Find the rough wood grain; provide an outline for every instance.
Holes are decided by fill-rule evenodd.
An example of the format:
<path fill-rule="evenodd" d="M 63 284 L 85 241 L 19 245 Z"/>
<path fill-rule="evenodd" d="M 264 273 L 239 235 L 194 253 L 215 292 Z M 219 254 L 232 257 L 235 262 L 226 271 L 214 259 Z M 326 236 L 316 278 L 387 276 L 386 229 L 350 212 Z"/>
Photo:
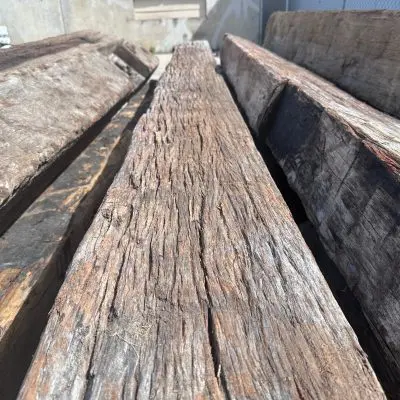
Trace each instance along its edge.
<path fill-rule="evenodd" d="M 144 81 L 144 77 L 140 75 L 126 62 L 113 52 L 119 47 L 124 46 L 121 41 L 91 32 L 87 32 L 48 39 L 44 41 L 13 47 L 2 52 L 0 64 L 5 67 L 0 72 L 0 151 L 2 155 L 0 162 L 0 234 L 4 232 L 7 228 L 60 171 L 71 161 L 74 147 L 81 141 L 87 140 L 93 133 L 88 129 L 108 114 L 115 112 L 114 108 Z"/>
<path fill-rule="evenodd" d="M 299 195 L 310 219 L 317 229 L 329 255 L 339 268 L 361 304 L 381 344 L 384 354 L 400 385 L 400 276 L 399 272 L 400 248 L 400 121 L 378 111 L 356 99 L 316 75 L 265 50 L 243 39 L 226 36 L 221 57 L 225 72 L 234 88 L 238 99 L 260 139 L 266 141 L 286 174 L 290 184 Z"/>
<path fill-rule="evenodd" d="M 209 47 L 195 43 L 177 47 L 172 60 L 157 89 L 150 109 L 137 126 L 125 161 L 74 258 L 65 283 L 61 289 L 35 357 L 20 393 L 20 399 L 68 398 L 185 399 L 223 398 L 270 399 L 336 398 L 373 399 L 385 397 L 356 338 L 335 301 L 262 159 L 222 77 L 215 70 L 215 63 Z"/>
<path fill-rule="evenodd" d="M 99 32 L 91 31 L 81 31 L 70 34 L 56 36 L 41 40 L 13 46 L 5 52 L 2 52 L 2 57 L 0 63 L 0 71 L 15 67 L 25 63 L 32 63 L 32 61 L 48 55 L 59 53 L 66 50 L 83 45 L 94 45 L 93 47 L 98 48 L 103 46 L 107 47 L 107 44 L 115 45 L 116 41 L 115 38 L 103 35 Z"/>
<path fill-rule="evenodd" d="M 64 278 L 65 272 L 72 257 L 115 175 L 122 163 L 130 141 L 133 127 L 148 106 L 152 91 L 146 84 L 97 136 L 94 140 L 48 188 L 36 200 L 0 239 L 0 398 L 5 399 L 15 398 L 28 368 L 58 291 Z"/>
<path fill-rule="evenodd" d="M 33 61 L 42 62 L 41 57 L 62 52 L 79 46 L 92 51 L 95 49 L 106 55 L 114 52 L 137 72 L 145 78 L 149 77 L 158 64 L 158 59 L 148 51 L 140 46 L 132 44 L 115 36 L 107 35 L 94 31 L 86 30 L 72 33 L 71 34 L 61 35 L 37 41 L 16 45 L 6 51 L 2 52 L 2 57 L 0 63 L 0 71 L 18 66 L 25 63 L 32 63 Z"/>
<path fill-rule="evenodd" d="M 383 111 L 400 118 L 400 11 L 376 10 L 374 11 L 302 12 L 276 12 L 269 18 L 266 30 L 264 46 L 279 55 L 311 70 L 326 78 L 360 99 Z"/>
<path fill-rule="evenodd" d="M 115 54 L 123 60 L 135 70 L 143 76 L 146 77 L 150 76 L 155 69 L 157 68 L 158 64 L 158 59 L 151 53 L 147 50 L 140 46 L 134 45 L 127 41 L 123 41 L 115 48 Z"/>

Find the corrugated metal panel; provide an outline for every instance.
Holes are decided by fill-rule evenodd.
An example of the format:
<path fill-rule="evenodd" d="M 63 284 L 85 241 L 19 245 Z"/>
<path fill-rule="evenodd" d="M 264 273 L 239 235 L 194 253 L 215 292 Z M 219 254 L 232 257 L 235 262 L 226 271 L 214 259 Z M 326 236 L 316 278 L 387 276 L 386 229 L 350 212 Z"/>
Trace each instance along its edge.
<path fill-rule="evenodd" d="M 400 9 L 400 0 L 345 0 L 345 8 L 348 9 Z"/>
<path fill-rule="evenodd" d="M 290 10 L 323 10 L 342 9 L 343 5 L 343 0 L 289 0 L 289 6 Z"/>
<path fill-rule="evenodd" d="M 300 10 L 327 10 L 350 9 L 394 9 L 392 10 L 400 9 L 400 0 L 289 0 L 289 9 L 293 11 Z M 280 9 L 284 9 L 283 3 Z"/>

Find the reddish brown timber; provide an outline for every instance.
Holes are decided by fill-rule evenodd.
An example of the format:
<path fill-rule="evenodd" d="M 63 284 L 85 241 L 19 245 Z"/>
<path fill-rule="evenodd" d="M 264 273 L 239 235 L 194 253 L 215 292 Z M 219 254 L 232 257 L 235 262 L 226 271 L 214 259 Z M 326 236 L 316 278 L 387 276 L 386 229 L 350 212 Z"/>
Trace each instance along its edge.
<path fill-rule="evenodd" d="M 266 30 L 264 47 L 287 59 L 305 67 L 326 78 L 360 99 L 383 111 L 400 118 L 400 11 L 375 10 L 369 11 L 300 12 L 276 12 L 269 18 Z"/>
<path fill-rule="evenodd" d="M 0 61 L 0 150 L 2 156 L 0 160 L 0 234 L 4 232 L 9 226 L 45 187 L 60 173 L 76 154 L 77 145 L 91 139 L 97 129 L 88 129 L 114 113 L 128 95 L 142 84 L 145 77 L 137 73 L 132 66 L 135 57 L 131 51 L 134 45 L 130 45 L 124 53 L 132 55 L 124 60 L 117 54 L 126 46 L 125 42 L 93 32 L 82 32 L 74 34 L 52 38 L 15 47 L 2 51 Z M 156 62 L 153 56 L 146 55 L 146 59 L 141 59 L 142 64 L 150 60 L 149 69 L 154 69 Z M 138 52 L 138 57 L 146 53 Z"/>
<path fill-rule="evenodd" d="M 146 84 L 96 137 L 93 141 L 37 199 L 7 231 L 0 239 L 0 398 L 5 399 L 15 398 L 32 358 L 56 295 L 64 278 L 65 271 L 77 247 L 89 225 L 106 191 L 123 160 L 130 142 L 133 126 L 145 110 L 152 92 Z"/>
<path fill-rule="evenodd" d="M 224 42 L 221 58 L 225 72 L 236 93 L 239 102 L 245 111 L 260 140 L 267 143 L 287 176 L 289 183 L 299 195 L 310 219 L 318 231 L 327 252 L 338 267 L 357 297 L 381 345 L 386 358 L 397 379 L 400 375 L 400 276 L 399 272 L 400 248 L 400 166 L 400 121 L 376 110 L 351 96 L 316 75 L 265 50 L 243 39 L 227 36 Z"/>
<path fill-rule="evenodd" d="M 216 66 L 210 49 L 202 42 L 177 47 L 172 60 L 157 88 L 150 109 L 137 125 L 128 154 L 92 224 L 73 259 L 67 278 L 59 294 L 32 364 L 20 393 L 20 399 L 71 398 L 203 399 L 207 398 L 382 399 L 384 394 L 354 334 L 333 297 L 263 161 L 221 75 L 215 71 Z"/>

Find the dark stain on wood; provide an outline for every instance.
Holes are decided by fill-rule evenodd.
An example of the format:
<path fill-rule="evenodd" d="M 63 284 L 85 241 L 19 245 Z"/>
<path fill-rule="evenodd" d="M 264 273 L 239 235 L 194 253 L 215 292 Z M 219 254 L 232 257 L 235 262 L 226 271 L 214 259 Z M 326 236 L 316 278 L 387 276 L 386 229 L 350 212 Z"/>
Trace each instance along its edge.
<path fill-rule="evenodd" d="M 269 147 L 285 173 L 291 186 L 299 195 L 310 220 L 316 228 L 327 253 L 337 266 L 360 303 L 374 333 L 382 355 L 385 359 L 379 364 L 386 365 L 387 370 L 383 375 L 394 376 L 398 387 L 400 338 L 398 305 L 400 300 L 398 289 L 399 285 L 398 262 L 400 258 L 398 243 L 400 239 L 399 221 L 400 187 L 399 162 L 400 158 L 399 121 L 368 106 L 312 73 L 271 53 L 243 39 L 226 36 L 222 53 L 224 69 L 256 133 Z M 273 109 L 266 120 L 260 120 L 269 106 Z"/>

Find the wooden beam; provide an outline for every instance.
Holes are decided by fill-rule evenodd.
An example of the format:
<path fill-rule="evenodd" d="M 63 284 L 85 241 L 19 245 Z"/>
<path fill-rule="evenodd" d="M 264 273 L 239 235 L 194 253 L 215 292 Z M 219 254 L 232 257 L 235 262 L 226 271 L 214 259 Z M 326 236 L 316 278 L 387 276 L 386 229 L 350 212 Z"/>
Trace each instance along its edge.
<path fill-rule="evenodd" d="M 265 35 L 264 47 L 287 59 L 305 67 L 331 81 L 360 99 L 383 111 L 400 118 L 400 11 L 375 10 L 373 11 L 277 12 L 272 14 L 267 23 Z"/>
<path fill-rule="evenodd" d="M 111 35 L 106 35 L 95 31 L 85 30 L 76 32 L 69 34 L 56 36 L 37 41 L 16 45 L 2 54 L 2 58 L 0 62 L 0 71 L 8 69 L 15 68 L 24 64 L 31 64 L 37 60 L 39 64 L 47 61 L 40 58 L 53 54 L 60 53 L 73 48 L 87 49 L 85 51 L 98 51 L 106 55 L 115 52 L 132 52 L 129 60 L 124 60 L 135 70 L 145 78 L 148 78 L 158 65 L 158 59 L 148 51 L 141 47 L 119 38 Z"/>
<path fill-rule="evenodd" d="M 376 110 L 357 100 L 323 79 L 243 39 L 227 35 L 225 39 L 221 57 L 225 72 L 259 139 L 268 145 L 287 176 L 289 183 L 299 195 L 310 219 L 316 228 L 331 259 L 335 262 L 359 301 L 382 347 L 382 352 L 400 387 L 400 294 L 398 290 L 400 283 L 399 267 L 400 219 L 400 121 Z"/>
<path fill-rule="evenodd" d="M 76 147 L 90 141 L 98 129 L 89 129 L 96 123 L 103 123 L 102 119 L 108 119 L 124 101 L 128 95 L 142 84 L 145 78 L 137 73 L 129 64 L 130 60 L 122 60 L 115 52 L 124 46 L 124 42 L 91 32 L 83 32 L 13 47 L 2 52 L 0 66 L 0 148 L 2 155 L 0 162 L 0 235 L 4 232 L 10 225 L 79 152 Z M 152 69 L 157 64 L 152 61 Z"/>
<path fill-rule="evenodd" d="M 69 263 L 115 175 L 122 163 L 131 139 L 133 127 L 148 106 L 149 96 L 145 97 L 149 88 L 146 84 L 96 137 L 93 141 L 37 199 L 0 239 L 0 377 L 0 398 L 7 399 L 15 398 L 28 368 L 58 291 L 62 283 Z"/>
<path fill-rule="evenodd" d="M 334 299 L 264 163 L 222 77 L 215 71 L 216 65 L 210 49 L 201 42 L 177 46 L 170 65 L 159 84 L 150 109 L 136 127 L 127 157 L 73 260 L 66 280 L 59 294 L 29 372 L 20 393 L 20 399 L 70 396 L 75 399 L 92 398 L 270 398 L 383 399 L 384 395 L 353 332 Z"/>
<path fill-rule="evenodd" d="M 114 53 L 145 78 L 148 78 L 158 66 L 158 58 L 150 52 L 143 48 L 139 46 L 134 45 L 127 41 L 123 41 L 118 45 L 114 51 Z"/>

